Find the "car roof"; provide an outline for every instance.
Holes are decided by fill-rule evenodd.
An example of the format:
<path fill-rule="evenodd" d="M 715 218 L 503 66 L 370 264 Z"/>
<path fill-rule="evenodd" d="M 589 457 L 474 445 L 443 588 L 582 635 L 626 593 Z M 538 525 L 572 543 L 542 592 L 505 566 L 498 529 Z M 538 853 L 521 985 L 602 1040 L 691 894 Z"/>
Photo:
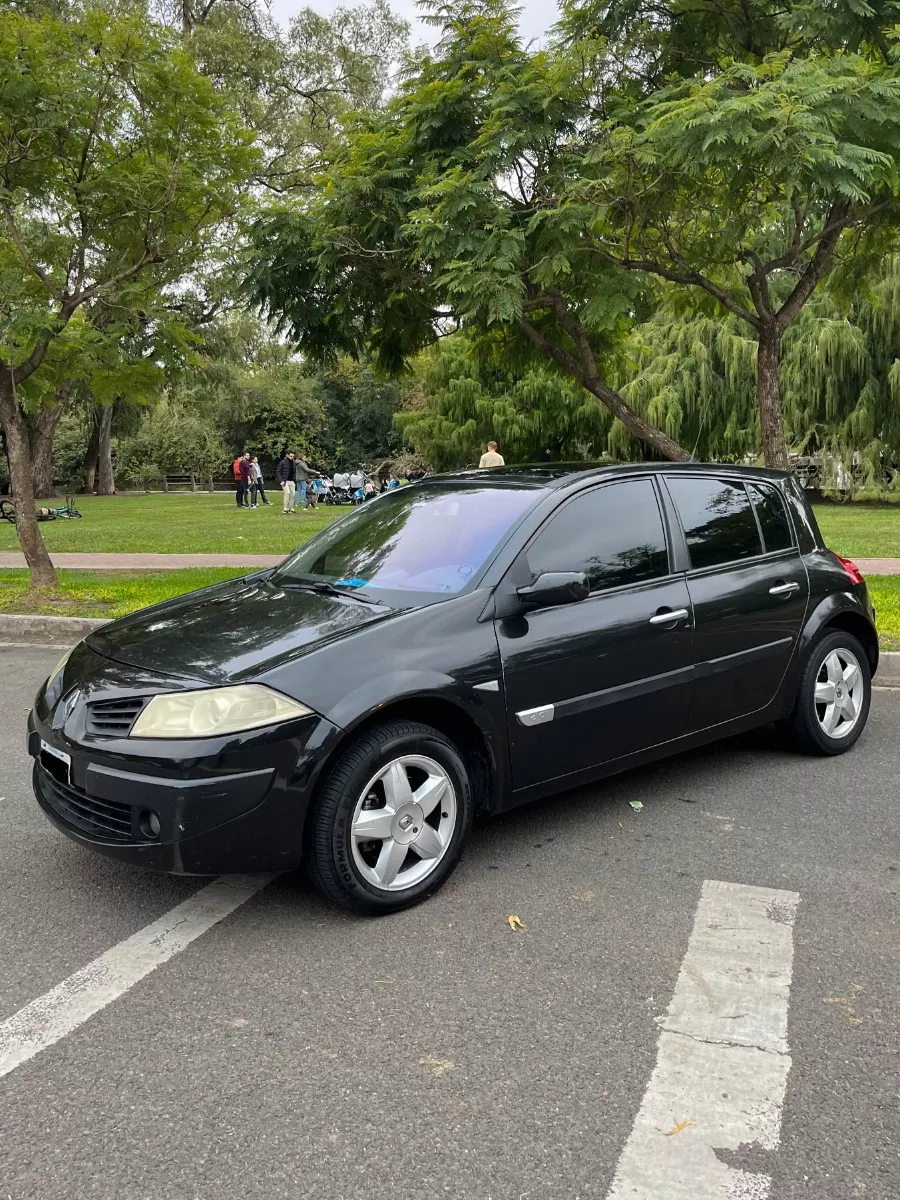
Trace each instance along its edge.
<path fill-rule="evenodd" d="M 633 463 L 604 462 L 596 463 L 551 463 L 525 464 L 444 473 L 425 477 L 420 483 L 428 483 L 432 481 L 457 482 L 462 486 L 477 481 L 479 485 L 552 489 L 563 487 L 579 480 L 601 479 L 640 473 L 710 474 L 711 471 L 751 479 L 766 479 L 777 482 L 784 479 L 788 473 L 737 464 L 693 462 L 655 462 Z"/>

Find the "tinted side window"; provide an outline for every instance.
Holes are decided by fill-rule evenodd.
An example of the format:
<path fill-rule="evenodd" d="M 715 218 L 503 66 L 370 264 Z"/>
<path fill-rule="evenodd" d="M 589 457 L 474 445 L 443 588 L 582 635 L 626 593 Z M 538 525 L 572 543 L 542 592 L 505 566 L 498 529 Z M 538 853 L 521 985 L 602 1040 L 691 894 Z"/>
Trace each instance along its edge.
<path fill-rule="evenodd" d="M 753 511 L 745 489 L 723 480 L 672 476 L 667 479 L 668 486 L 679 512 L 687 540 L 692 568 L 712 567 L 761 554 L 760 536 Z"/>
<path fill-rule="evenodd" d="M 597 488 L 569 502 L 556 514 L 539 534 L 527 554 L 529 566 L 534 575 L 552 571 L 585 571 L 593 591 L 665 576 L 669 571 L 666 541 L 654 486 L 650 480 L 634 480 Z"/>
<path fill-rule="evenodd" d="M 762 531 L 766 553 L 790 548 L 793 544 L 789 519 L 782 499 L 775 488 L 770 485 L 748 483 L 747 488 L 755 508 Z"/>

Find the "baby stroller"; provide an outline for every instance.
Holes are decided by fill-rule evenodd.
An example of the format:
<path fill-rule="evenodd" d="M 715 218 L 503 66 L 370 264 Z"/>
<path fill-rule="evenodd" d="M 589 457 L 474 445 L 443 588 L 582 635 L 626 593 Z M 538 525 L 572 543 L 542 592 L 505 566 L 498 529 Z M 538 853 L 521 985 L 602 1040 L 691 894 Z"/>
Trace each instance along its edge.
<path fill-rule="evenodd" d="M 350 481 L 352 502 L 358 505 L 374 497 L 376 493 L 374 483 L 365 472 L 360 470 L 350 474 Z"/>
<path fill-rule="evenodd" d="M 340 505 L 345 503 L 352 502 L 351 475 L 347 473 L 335 472 L 333 477 L 330 497 L 325 502 L 335 505 Z"/>

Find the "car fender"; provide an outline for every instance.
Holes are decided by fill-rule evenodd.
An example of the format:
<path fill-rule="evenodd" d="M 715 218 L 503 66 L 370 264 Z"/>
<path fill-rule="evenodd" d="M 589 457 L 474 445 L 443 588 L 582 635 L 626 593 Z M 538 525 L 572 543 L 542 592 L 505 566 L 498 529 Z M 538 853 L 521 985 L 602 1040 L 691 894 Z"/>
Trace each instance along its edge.
<path fill-rule="evenodd" d="M 786 712 L 792 708 L 803 667 L 810 649 L 821 635 L 823 629 L 839 615 L 847 613 L 857 616 L 871 626 L 871 618 L 863 605 L 853 592 L 832 592 L 823 598 L 808 615 L 800 634 L 792 661 L 783 683 L 781 693 L 782 704 Z"/>
<path fill-rule="evenodd" d="M 451 705 L 471 720 L 482 733 L 489 757 L 492 777 L 490 809 L 496 809 L 509 788 L 509 753 L 504 694 L 501 687 L 479 688 L 479 683 L 495 683 L 494 679 L 465 681 L 436 670 L 401 669 L 372 677 L 348 692 L 321 714 L 342 731 L 341 745 L 362 724 L 397 705 L 435 700 Z"/>
<path fill-rule="evenodd" d="M 871 617 L 857 596 L 851 592 L 842 592 L 829 593 L 808 615 L 798 643 L 797 657 L 802 660 L 808 650 L 820 635 L 823 628 L 841 613 L 851 613 L 863 619 L 867 625 L 871 625 Z"/>

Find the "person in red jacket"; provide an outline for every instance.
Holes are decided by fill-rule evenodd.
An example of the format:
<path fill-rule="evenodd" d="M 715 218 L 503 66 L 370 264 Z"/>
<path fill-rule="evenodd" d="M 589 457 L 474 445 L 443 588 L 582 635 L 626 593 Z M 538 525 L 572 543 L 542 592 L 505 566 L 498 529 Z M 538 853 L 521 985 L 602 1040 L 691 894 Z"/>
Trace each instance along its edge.
<path fill-rule="evenodd" d="M 250 462 L 250 455 L 249 450 L 235 460 L 234 467 L 236 478 L 236 503 L 239 508 L 249 508 L 248 496 L 249 496 L 252 474 Z"/>

